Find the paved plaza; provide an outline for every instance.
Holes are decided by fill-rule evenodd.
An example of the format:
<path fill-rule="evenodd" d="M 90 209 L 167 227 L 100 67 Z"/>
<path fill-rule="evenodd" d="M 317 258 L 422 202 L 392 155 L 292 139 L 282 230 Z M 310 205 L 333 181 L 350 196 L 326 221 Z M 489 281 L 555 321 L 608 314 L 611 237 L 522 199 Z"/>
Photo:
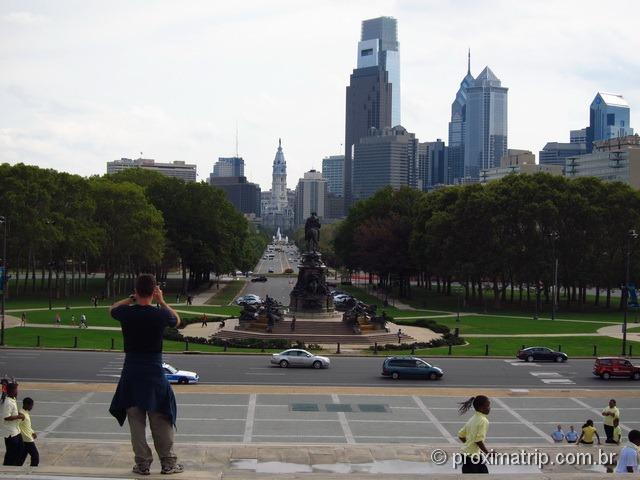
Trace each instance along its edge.
<path fill-rule="evenodd" d="M 190 444 L 219 442 L 238 444 L 283 443 L 330 444 L 410 444 L 457 445 L 456 433 L 470 415 L 458 416 L 457 405 L 464 397 L 408 395 L 281 394 L 249 393 L 245 394 L 189 393 L 176 393 L 179 408 L 176 441 Z M 523 396 L 493 397 L 489 443 L 493 445 L 546 445 L 552 443 L 549 435 L 557 424 L 574 425 L 578 431 L 586 419 L 593 419 L 603 436 L 600 412 L 610 399 L 604 392 L 601 396 L 582 398 L 570 395 L 566 398 Z M 35 427 L 48 439 L 102 440 L 128 443 L 129 435 L 127 426 L 120 428 L 107 411 L 113 394 L 109 392 L 82 392 L 22 389 L 21 397 L 32 396 L 36 403 L 32 417 Z M 623 431 L 640 426 L 640 407 L 636 397 L 619 397 L 618 403 L 621 410 Z"/>

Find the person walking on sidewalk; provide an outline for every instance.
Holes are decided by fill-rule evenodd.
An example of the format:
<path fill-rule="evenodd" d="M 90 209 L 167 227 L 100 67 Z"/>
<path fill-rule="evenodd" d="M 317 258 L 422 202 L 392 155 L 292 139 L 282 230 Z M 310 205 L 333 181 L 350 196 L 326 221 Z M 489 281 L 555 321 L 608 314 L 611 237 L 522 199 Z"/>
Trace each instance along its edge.
<path fill-rule="evenodd" d="M 208 326 L 208 321 L 206 313 L 203 313 L 201 320 L 201 328 L 207 326 Z"/>
<path fill-rule="evenodd" d="M 4 457 L 3 465 L 8 466 L 19 466 L 23 448 L 23 442 L 19 427 L 20 421 L 24 420 L 24 415 L 19 413 L 16 401 L 18 390 L 18 384 L 14 381 L 9 381 L 6 386 L 6 396 L 3 396 L 1 408 L 3 421 L 2 430 L 6 450 Z"/>
<path fill-rule="evenodd" d="M 490 399 L 483 395 L 478 395 L 470 398 L 464 402 L 460 403 L 459 414 L 463 415 L 473 407 L 475 412 L 472 418 L 468 420 L 458 433 L 458 438 L 465 444 L 462 448 L 462 452 L 464 459 L 462 470 L 462 474 L 489 474 L 484 458 L 490 454 L 485 445 L 489 424 L 488 416 L 491 408 Z"/>
<path fill-rule="evenodd" d="M 26 312 L 23 312 L 21 316 L 21 322 L 20 326 L 26 326 L 27 318 Z"/>
<path fill-rule="evenodd" d="M 162 474 L 182 473 L 184 467 L 177 463 L 177 457 L 173 449 L 177 409 L 175 397 L 164 373 L 162 365 L 162 348 L 163 332 L 167 326 L 176 327 L 180 324 L 180 317 L 166 302 L 154 276 L 149 274 L 142 274 L 136 279 L 135 294 L 112 305 L 110 315 L 121 323 L 124 344 L 125 360 L 121 376 L 109 410 L 122 426 L 128 417 L 135 462 L 133 473 L 149 476 L 153 457 L 145 436 L 146 422 L 148 417 L 156 451 L 160 459 Z M 161 308 L 153 307 L 155 301 Z"/>
<path fill-rule="evenodd" d="M 614 425 L 615 419 L 620 419 L 620 413 L 615 399 L 610 399 L 608 405 L 602 412 L 604 419 L 604 427 L 606 438 L 605 443 L 615 443 L 613 440 Z"/>
<path fill-rule="evenodd" d="M 39 464 L 39 453 L 35 443 L 37 436 L 32 427 L 30 413 L 34 404 L 33 398 L 28 397 L 23 398 L 23 408 L 19 411 L 25 418 L 19 423 L 19 427 L 24 445 L 19 465 L 23 465 L 28 454 L 30 457 L 30 467 L 37 467 Z"/>

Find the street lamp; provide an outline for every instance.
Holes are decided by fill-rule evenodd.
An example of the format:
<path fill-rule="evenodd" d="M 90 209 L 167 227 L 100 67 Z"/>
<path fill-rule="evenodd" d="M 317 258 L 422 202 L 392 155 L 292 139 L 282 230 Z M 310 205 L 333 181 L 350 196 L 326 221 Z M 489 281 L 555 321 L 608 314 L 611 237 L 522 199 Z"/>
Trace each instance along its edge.
<path fill-rule="evenodd" d="M 554 265 L 553 270 L 553 290 L 551 319 L 555 321 L 557 295 L 558 269 L 558 260 L 556 252 L 556 243 L 559 238 L 559 234 L 556 230 L 549 233 L 552 242 L 553 258 Z"/>
<path fill-rule="evenodd" d="M 0 275 L 0 292 L 2 295 L 0 305 L 0 346 L 4 346 L 5 320 L 5 299 L 8 273 L 7 268 L 7 220 L 5 216 L 0 216 L 0 222 L 3 226 L 3 242 L 2 271 L 2 275 Z"/>
<path fill-rule="evenodd" d="M 638 238 L 638 233 L 633 229 L 629 229 L 627 239 L 626 266 L 624 291 L 624 307 L 623 328 L 622 351 L 622 356 L 626 356 L 627 330 L 627 319 L 629 296 L 629 288 L 630 266 L 631 244 L 631 240 L 634 240 Z"/>

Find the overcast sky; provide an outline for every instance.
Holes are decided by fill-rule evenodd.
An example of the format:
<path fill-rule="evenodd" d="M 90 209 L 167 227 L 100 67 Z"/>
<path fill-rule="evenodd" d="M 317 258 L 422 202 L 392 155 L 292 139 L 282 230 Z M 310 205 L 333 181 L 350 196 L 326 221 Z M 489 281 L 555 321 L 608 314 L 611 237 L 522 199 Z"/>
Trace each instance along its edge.
<path fill-rule="evenodd" d="M 217 157 L 235 154 L 236 124 L 239 132 L 239 153 L 246 160 L 246 177 L 270 189 L 272 162 L 280 136 L 288 168 L 288 186 L 294 189 L 298 178 L 311 168 L 320 169 L 323 156 L 341 153 L 344 136 L 345 88 L 355 64 L 361 20 L 385 15 L 397 18 L 400 44 L 403 125 L 422 141 L 446 139 L 451 103 L 466 71 L 466 49 L 471 46 L 473 75 L 488 65 L 509 90 L 509 147 L 529 149 L 537 153 L 547 141 L 569 141 L 569 130 L 587 126 L 589 105 L 598 90 L 623 94 L 631 106 L 631 127 L 640 130 L 640 45 L 638 1 L 534 0 L 521 1 L 479 0 L 333 1 L 329 0 L 201 1 L 65 1 L 0 0 L 0 162 L 32 164 L 85 175 L 106 173 L 106 161 L 143 156 L 158 161 L 182 160 L 197 164 L 199 179 L 207 179 Z"/>

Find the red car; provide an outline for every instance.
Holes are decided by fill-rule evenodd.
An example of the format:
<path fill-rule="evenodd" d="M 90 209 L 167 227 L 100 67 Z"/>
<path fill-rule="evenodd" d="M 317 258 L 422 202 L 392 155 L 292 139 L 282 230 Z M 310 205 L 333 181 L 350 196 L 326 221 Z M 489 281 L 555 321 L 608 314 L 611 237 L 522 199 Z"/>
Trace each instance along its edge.
<path fill-rule="evenodd" d="M 607 380 L 613 377 L 629 378 L 635 380 L 640 380 L 640 366 L 632 364 L 628 359 L 615 357 L 601 357 L 596 359 L 594 366 L 593 374 L 603 379 Z"/>

